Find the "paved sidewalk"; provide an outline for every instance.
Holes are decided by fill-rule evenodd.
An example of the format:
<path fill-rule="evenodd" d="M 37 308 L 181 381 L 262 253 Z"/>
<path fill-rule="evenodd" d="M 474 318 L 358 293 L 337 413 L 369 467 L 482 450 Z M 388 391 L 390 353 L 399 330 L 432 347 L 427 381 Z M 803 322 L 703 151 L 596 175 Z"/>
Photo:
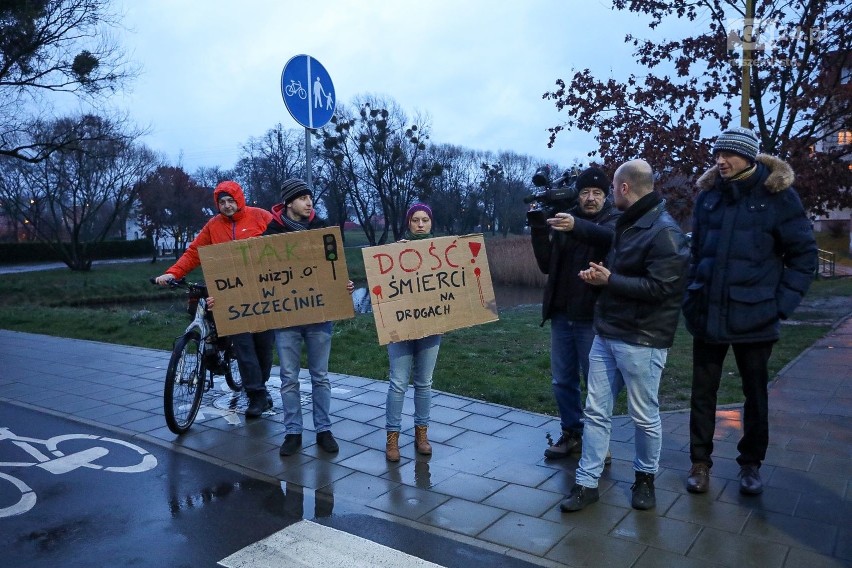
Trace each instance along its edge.
<path fill-rule="evenodd" d="M 572 483 L 576 460 L 544 461 L 545 433 L 558 437 L 559 423 L 550 417 L 443 393 L 435 393 L 430 432 L 435 454 L 429 459 L 413 454 L 411 388 L 404 406 L 403 461 L 393 465 L 384 460 L 384 405 L 387 383 L 346 375 L 333 375 L 333 430 L 341 445 L 340 454 L 330 457 L 316 448 L 313 431 L 306 431 L 302 453 L 285 459 L 277 454 L 283 431 L 278 396 L 274 410 L 247 424 L 242 413 L 246 401 L 232 396 L 223 384 L 205 396 L 205 408 L 188 434 L 176 438 L 165 426 L 161 411 L 162 380 L 168 359 L 167 352 L 0 330 L 0 399 L 120 431 L 139 440 L 192 454 L 289 488 L 298 485 L 318 503 L 333 505 L 335 514 L 367 514 L 445 536 L 543 566 L 671 567 L 736 566 L 818 568 L 852 566 L 852 317 L 784 369 L 770 391 L 771 447 L 761 472 L 767 488 L 760 497 L 740 496 L 735 458 L 740 429 L 740 408 L 720 409 L 711 491 L 703 496 L 685 493 L 684 478 L 688 467 L 688 412 L 664 413 L 663 453 L 657 483 L 657 508 L 646 512 L 629 508 L 634 434 L 628 418 L 615 418 L 612 443 L 613 463 L 601 480 L 601 501 L 579 513 L 561 514 L 557 506 Z M 311 425 L 309 393 L 302 392 L 307 427 Z"/>

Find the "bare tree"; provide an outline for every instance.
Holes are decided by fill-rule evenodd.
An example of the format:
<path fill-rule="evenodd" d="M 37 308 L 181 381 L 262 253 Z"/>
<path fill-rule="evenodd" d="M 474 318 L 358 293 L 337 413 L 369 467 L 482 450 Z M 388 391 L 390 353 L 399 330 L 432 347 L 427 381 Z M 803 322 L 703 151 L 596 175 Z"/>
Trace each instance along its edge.
<path fill-rule="evenodd" d="M 213 190 L 221 181 L 232 180 L 236 179 L 236 172 L 233 170 L 224 169 L 218 166 L 200 167 L 191 175 L 196 183 L 210 190 L 211 194 Z"/>
<path fill-rule="evenodd" d="M 304 178 L 306 161 L 304 147 L 304 132 L 297 129 L 285 130 L 280 123 L 261 136 L 250 138 L 242 147 L 241 156 L 235 169 L 239 180 L 243 185 L 248 200 L 251 204 L 261 207 L 270 207 L 280 200 L 280 188 L 284 180 L 295 177 Z M 315 192 L 315 198 L 321 198 L 320 192 Z"/>
<path fill-rule="evenodd" d="M 46 242 L 72 270 L 89 270 L 93 259 L 91 244 L 105 240 L 118 225 L 123 223 L 135 198 L 136 185 L 156 166 L 156 157 L 149 149 L 136 143 L 139 133 L 130 130 L 121 122 L 89 114 L 59 120 L 44 125 L 44 130 L 32 134 L 33 142 L 60 137 L 77 140 L 75 144 L 57 149 L 35 164 L 5 155 L 2 161 L 0 184 L 0 195 L 8 212 L 22 223 L 31 220 L 35 237 Z"/>
<path fill-rule="evenodd" d="M 429 130 L 427 118 L 418 116 L 411 122 L 401 108 L 393 100 L 369 96 L 356 98 L 353 112 L 339 106 L 330 124 L 319 132 L 323 139 L 322 155 L 339 170 L 349 184 L 351 203 L 370 243 L 379 244 L 386 242 L 391 232 L 395 241 L 400 238 L 404 229 L 404 215 L 408 207 L 428 184 L 426 178 L 435 172 L 425 161 Z M 375 221 L 377 214 L 385 220 L 378 237 Z"/>
<path fill-rule="evenodd" d="M 0 3 L 0 156 L 7 156 L 33 163 L 40 161 L 56 150 L 83 141 L 72 136 L 90 136 L 98 133 L 73 129 L 52 129 L 47 126 L 53 120 L 49 115 L 49 95 L 64 93 L 92 102 L 112 94 L 137 72 L 127 61 L 108 30 L 118 25 L 118 17 L 110 11 L 110 0 L 25 0 Z M 38 130 L 39 136 L 30 136 Z"/>
<path fill-rule="evenodd" d="M 139 206 L 137 212 L 137 219 L 145 234 L 154 241 L 155 252 L 159 238 L 164 236 L 173 238 L 175 259 L 179 256 L 194 236 L 215 212 L 215 207 L 212 191 L 198 184 L 181 168 L 169 166 L 161 166 L 137 185 Z"/>
<path fill-rule="evenodd" d="M 589 156 L 599 155 L 608 167 L 641 155 L 652 164 L 679 217 L 688 216 L 691 205 L 692 179 L 709 165 L 711 143 L 718 131 L 733 122 L 743 89 L 741 49 L 748 43 L 750 72 L 749 91 L 751 125 L 759 134 L 764 151 L 790 161 L 797 174 L 796 187 L 804 202 L 816 214 L 831 208 L 852 205 L 852 173 L 845 162 L 852 154 L 852 144 L 827 144 L 842 140 L 852 129 L 852 81 L 844 71 L 852 67 L 852 13 L 848 1 L 808 0 L 755 2 L 754 19 L 746 22 L 743 0 L 613 0 L 613 8 L 648 15 L 650 29 L 664 21 L 680 19 L 705 22 L 700 33 L 690 37 L 646 40 L 627 35 L 625 41 L 635 46 L 635 59 L 648 70 L 622 79 L 598 77 L 589 69 L 576 70 L 569 81 L 557 80 L 557 90 L 544 94 L 568 115 L 564 123 L 551 129 L 551 143 L 563 128 L 595 132 L 600 148 Z"/>

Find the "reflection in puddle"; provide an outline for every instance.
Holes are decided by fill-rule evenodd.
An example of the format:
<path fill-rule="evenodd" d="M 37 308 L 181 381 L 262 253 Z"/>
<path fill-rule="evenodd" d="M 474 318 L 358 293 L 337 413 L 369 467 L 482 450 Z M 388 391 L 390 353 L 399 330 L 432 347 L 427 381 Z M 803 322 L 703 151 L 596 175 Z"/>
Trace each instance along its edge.
<path fill-rule="evenodd" d="M 285 498 L 284 511 L 288 514 L 300 519 L 304 518 L 306 500 L 307 500 L 308 510 L 313 512 L 315 518 L 331 517 L 334 507 L 334 495 L 330 487 L 318 490 L 314 490 L 289 482 L 282 481 L 280 485 Z"/>
<path fill-rule="evenodd" d="M 430 489 L 432 486 L 430 469 L 429 468 L 429 463 L 425 461 L 417 461 L 415 464 L 415 484 L 418 488 L 425 489 Z"/>

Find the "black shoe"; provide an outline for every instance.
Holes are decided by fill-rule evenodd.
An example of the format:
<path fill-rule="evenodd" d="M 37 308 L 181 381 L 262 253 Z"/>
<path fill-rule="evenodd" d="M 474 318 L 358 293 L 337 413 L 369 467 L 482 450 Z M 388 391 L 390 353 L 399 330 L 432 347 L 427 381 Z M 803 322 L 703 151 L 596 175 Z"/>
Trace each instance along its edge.
<path fill-rule="evenodd" d="M 687 480 L 687 491 L 693 493 L 706 493 L 709 488 L 709 476 L 710 468 L 708 464 L 704 463 L 695 463 L 690 470 Z"/>
<path fill-rule="evenodd" d="M 582 451 L 582 434 L 578 432 L 563 430 L 563 433 L 556 443 L 547 448 L 544 452 L 545 459 L 558 459 L 565 458 L 573 454 L 580 454 Z M 548 442 L 550 441 L 549 434 L 548 436 Z"/>
<path fill-rule="evenodd" d="M 631 504 L 634 509 L 643 510 L 654 508 L 656 504 L 654 482 L 654 475 L 641 472 L 635 472 L 635 483 L 631 486 L 632 494 L 632 500 Z"/>
<path fill-rule="evenodd" d="M 599 501 L 599 492 L 598 488 L 591 488 L 576 484 L 572 488 L 567 498 L 561 502 L 560 507 L 561 511 L 566 512 L 572 512 L 579 511 L 591 504 Z"/>
<path fill-rule="evenodd" d="M 267 391 L 262 393 L 253 393 L 249 395 L 249 404 L 245 412 L 246 418 L 256 418 L 262 415 L 267 410 L 272 409 L 272 402 L 271 397 Z"/>
<path fill-rule="evenodd" d="M 289 456 L 298 452 L 302 444 L 302 434 L 286 434 L 283 442 L 278 453 L 283 456 Z"/>
<path fill-rule="evenodd" d="M 759 472 L 759 465 L 745 465 L 741 467 L 739 475 L 740 479 L 740 493 L 747 495 L 757 495 L 762 493 L 763 489 L 763 484 Z"/>
<path fill-rule="evenodd" d="M 333 436 L 331 430 L 318 432 L 316 436 L 316 441 L 318 446 L 325 451 L 329 453 L 337 453 L 339 450 L 339 446 Z"/>

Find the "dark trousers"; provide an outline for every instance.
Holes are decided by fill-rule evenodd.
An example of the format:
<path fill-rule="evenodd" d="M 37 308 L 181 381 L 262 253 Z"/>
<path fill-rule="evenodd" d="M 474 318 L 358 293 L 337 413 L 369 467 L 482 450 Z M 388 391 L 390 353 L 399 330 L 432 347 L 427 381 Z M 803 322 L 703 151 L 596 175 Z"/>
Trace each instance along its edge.
<path fill-rule="evenodd" d="M 230 336 L 246 394 L 250 397 L 255 393 L 266 392 L 265 383 L 269 380 L 273 359 L 273 349 L 275 338 L 273 329 L 264 332 L 252 333 L 243 333 Z"/>
<path fill-rule="evenodd" d="M 768 445 L 768 362 L 774 342 L 766 342 L 731 344 L 715 344 L 693 339 L 693 373 L 690 421 L 690 454 L 692 463 L 705 463 L 712 466 L 712 458 L 717 395 L 720 384 L 723 363 L 729 347 L 733 347 L 737 367 L 741 376 L 742 389 L 745 399 L 743 414 L 743 435 L 737 447 L 739 452 L 737 462 L 741 465 L 760 465 L 764 459 Z"/>

